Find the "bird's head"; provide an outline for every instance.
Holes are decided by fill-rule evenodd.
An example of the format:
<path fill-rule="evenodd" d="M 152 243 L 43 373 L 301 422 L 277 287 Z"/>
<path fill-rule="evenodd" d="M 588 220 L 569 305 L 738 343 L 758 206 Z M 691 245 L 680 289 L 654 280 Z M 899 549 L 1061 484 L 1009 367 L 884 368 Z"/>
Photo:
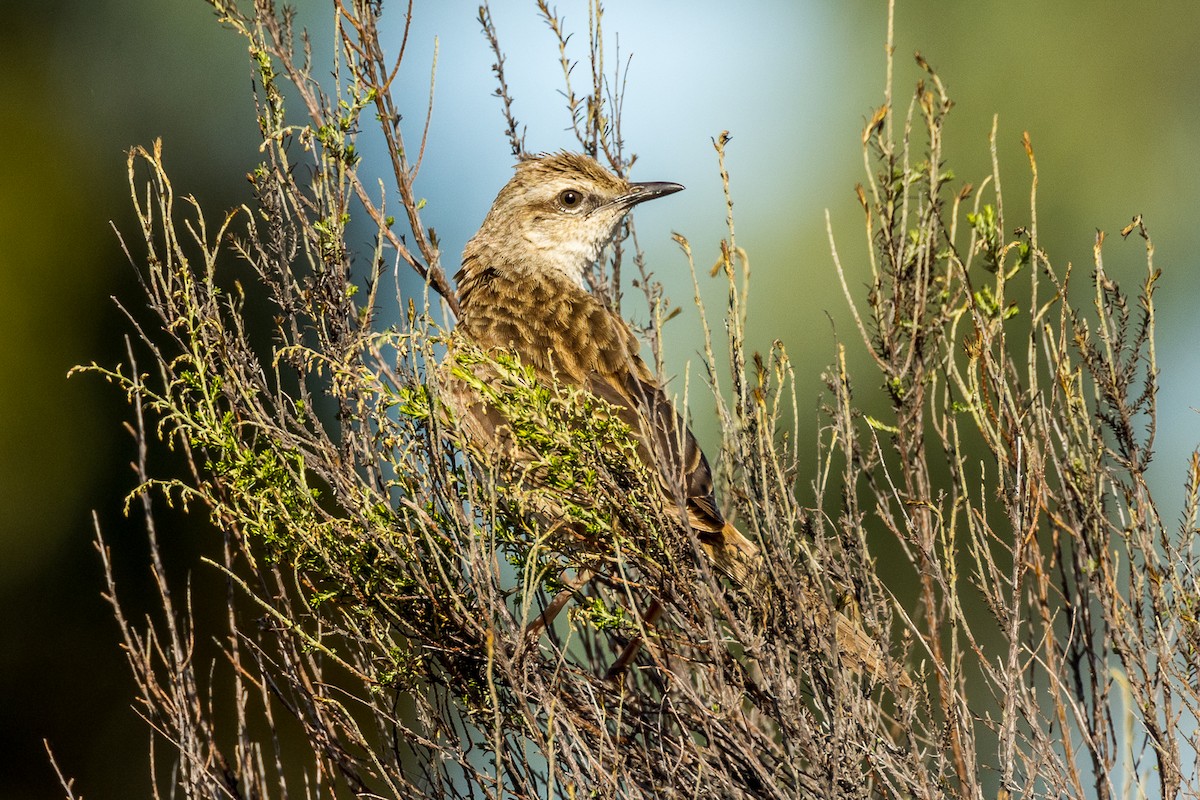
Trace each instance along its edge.
<path fill-rule="evenodd" d="M 582 287 L 584 274 L 613 236 L 617 226 L 633 205 L 682 190 L 681 184 L 662 182 L 636 183 L 622 179 L 585 155 L 562 152 L 525 158 L 516 165 L 515 175 L 498 194 L 478 233 L 470 240 L 463 254 L 464 270 L 474 263 L 480 267 L 535 273 L 547 270 L 557 270 Z"/>

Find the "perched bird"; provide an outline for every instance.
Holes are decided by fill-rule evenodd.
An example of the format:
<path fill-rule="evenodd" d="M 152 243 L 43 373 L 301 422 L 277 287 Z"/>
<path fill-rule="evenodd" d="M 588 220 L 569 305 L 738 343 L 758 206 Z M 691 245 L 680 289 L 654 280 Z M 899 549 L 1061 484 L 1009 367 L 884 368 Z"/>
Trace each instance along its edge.
<path fill-rule="evenodd" d="M 523 158 L 516 166 L 514 177 L 502 188 L 477 233 L 466 245 L 456 281 L 460 315 L 444 373 L 443 394 L 469 444 L 482 453 L 500 454 L 518 465 L 533 460 L 512 434 L 503 411 L 480 395 L 479 387 L 499 378 L 493 362 L 472 360 L 472 381 L 456 377 L 456 349 L 465 346 L 491 355 L 514 354 L 541 384 L 591 393 L 614 409 L 636 440 L 638 458 L 655 478 L 663 509 L 674 510 L 679 523 L 692 531 L 714 567 L 736 584 L 755 590 L 762 572 L 759 548 L 725 519 L 716 504 L 710 467 L 696 440 L 639 354 L 640 346 L 628 323 L 588 291 L 585 276 L 628 212 L 637 204 L 683 190 L 679 183 L 630 183 L 584 155 L 563 152 Z M 808 589 L 813 602 L 804 604 L 815 631 L 832 627 L 842 660 L 855 672 L 877 678 L 886 674 L 881 647 L 847 616 L 835 611 L 827 617 L 828 604 Z M 635 638 L 609 671 L 610 678 L 619 675 L 631 662 L 641 641 Z M 643 617 L 652 624 L 662 610 L 656 600 Z M 555 515 L 554 507 L 539 509 L 542 518 Z M 900 684 L 912 685 L 902 674 Z M 546 519 L 553 526 L 563 520 Z"/>
<path fill-rule="evenodd" d="M 454 336 L 484 352 L 513 354 L 543 383 L 584 390 L 611 405 L 636 439 L 638 455 L 657 481 L 665 508 L 677 509 L 679 522 L 689 526 L 717 569 L 736 583 L 745 583 L 759 562 L 758 547 L 724 519 L 715 501 L 710 466 L 690 431 L 639 354 L 639 342 L 624 319 L 599 301 L 586 287 L 585 276 L 628 212 L 637 204 L 683 190 L 679 183 L 630 183 L 584 155 L 564 152 L 523 158 L 516 166 L 514 176 L 500 191 L 476 235 L 466 244 L 456 282 L 461 313 Z M 483 452 L 495 452 L 514 448 L 514 439 L 505 433 L 505 417 L 462 381 L 449 380 L 445 393 L 469 442 Z M 506 453 L 519 463 L 521 453 Z"/>

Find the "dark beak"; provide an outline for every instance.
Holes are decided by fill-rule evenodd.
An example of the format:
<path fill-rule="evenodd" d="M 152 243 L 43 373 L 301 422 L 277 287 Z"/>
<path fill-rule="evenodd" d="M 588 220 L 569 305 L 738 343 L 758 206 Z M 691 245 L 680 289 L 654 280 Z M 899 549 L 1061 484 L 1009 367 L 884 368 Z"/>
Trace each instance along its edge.
<path fill-rule="evenodd" d="M 677 183 L 669 182 L 643 182 L 630 184 L 630 191 L 616 200 L 619 204 L 628 208 L 640 203 L 668 195 L 683 190 L 685 187 Z"/>

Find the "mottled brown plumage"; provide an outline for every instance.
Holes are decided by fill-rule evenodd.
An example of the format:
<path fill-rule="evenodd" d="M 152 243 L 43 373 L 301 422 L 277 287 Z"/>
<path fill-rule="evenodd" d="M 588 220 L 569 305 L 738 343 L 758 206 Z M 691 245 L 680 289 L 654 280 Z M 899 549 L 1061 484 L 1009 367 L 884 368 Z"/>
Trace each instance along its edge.
<path fill-rule="evenodd" d="M 628 183 L 583 155 L 561 153 L 522 159 L 513 178 L 500 192 L 477 234 L 467 244 L 457 282 L 461 316 L 454 336 L 486 352 L 511 351 L 543 382 L 586 390 L 613 406 L 637 439 L 639 456 L 657 477 L 667 508 L 676 507 L 676 497 L 684 499 L 679 521 L 688 523 L 717 568 L 736 582 L 745 583 L 758 561 L 758 548 L 724 519 L 715 502 L 710 467 L 697 443 L 639 354 L 639 343 L 626 322 L 599 302 L 585 287 L 584 276 L 632 205 L 683 189 L 675 183 Z M 452 381 L 447 395 L 469 440 L 486 452 L 513 445 L 503 432 L 505 420 L 466 386 Z M 487 365 L 478 366 L 475 373 L 486 380 Z"/>

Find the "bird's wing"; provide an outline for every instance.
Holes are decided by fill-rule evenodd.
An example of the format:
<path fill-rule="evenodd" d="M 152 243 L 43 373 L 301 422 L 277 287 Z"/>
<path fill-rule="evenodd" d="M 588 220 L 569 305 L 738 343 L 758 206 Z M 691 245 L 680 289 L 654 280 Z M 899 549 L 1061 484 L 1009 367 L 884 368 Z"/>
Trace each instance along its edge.
<path fill-rule="evenodd" d="M 663 492 L 672 503 L 682 500 L 687 522 L 716 567 L 739 585 L 746 585 L 758 566 L 759 548 L 732 525 L 725 521 L 716 504 L 710 466 L 693 434 L 639 357 L 631 354 L 628 369 L 614 372 L 593 372 L 588 378 L 585 388 L 614 407 L 638 439 L 643 460 L 657 472 Z"/>
<path fill-rule="evenodd" d="M 589 375 L 584 388 L 614 407 L 638 440 L 643 459 L 657 474 L 667 494 L 673 497 L 681 495 L 699 533 L 721 531 L 725 521 L 716 506 L 710 467 L 696 440 L 660 386 L 650 377 L 641 359 L 636 357 L 629 370 L 607 373 L 596 371 Z"/>

